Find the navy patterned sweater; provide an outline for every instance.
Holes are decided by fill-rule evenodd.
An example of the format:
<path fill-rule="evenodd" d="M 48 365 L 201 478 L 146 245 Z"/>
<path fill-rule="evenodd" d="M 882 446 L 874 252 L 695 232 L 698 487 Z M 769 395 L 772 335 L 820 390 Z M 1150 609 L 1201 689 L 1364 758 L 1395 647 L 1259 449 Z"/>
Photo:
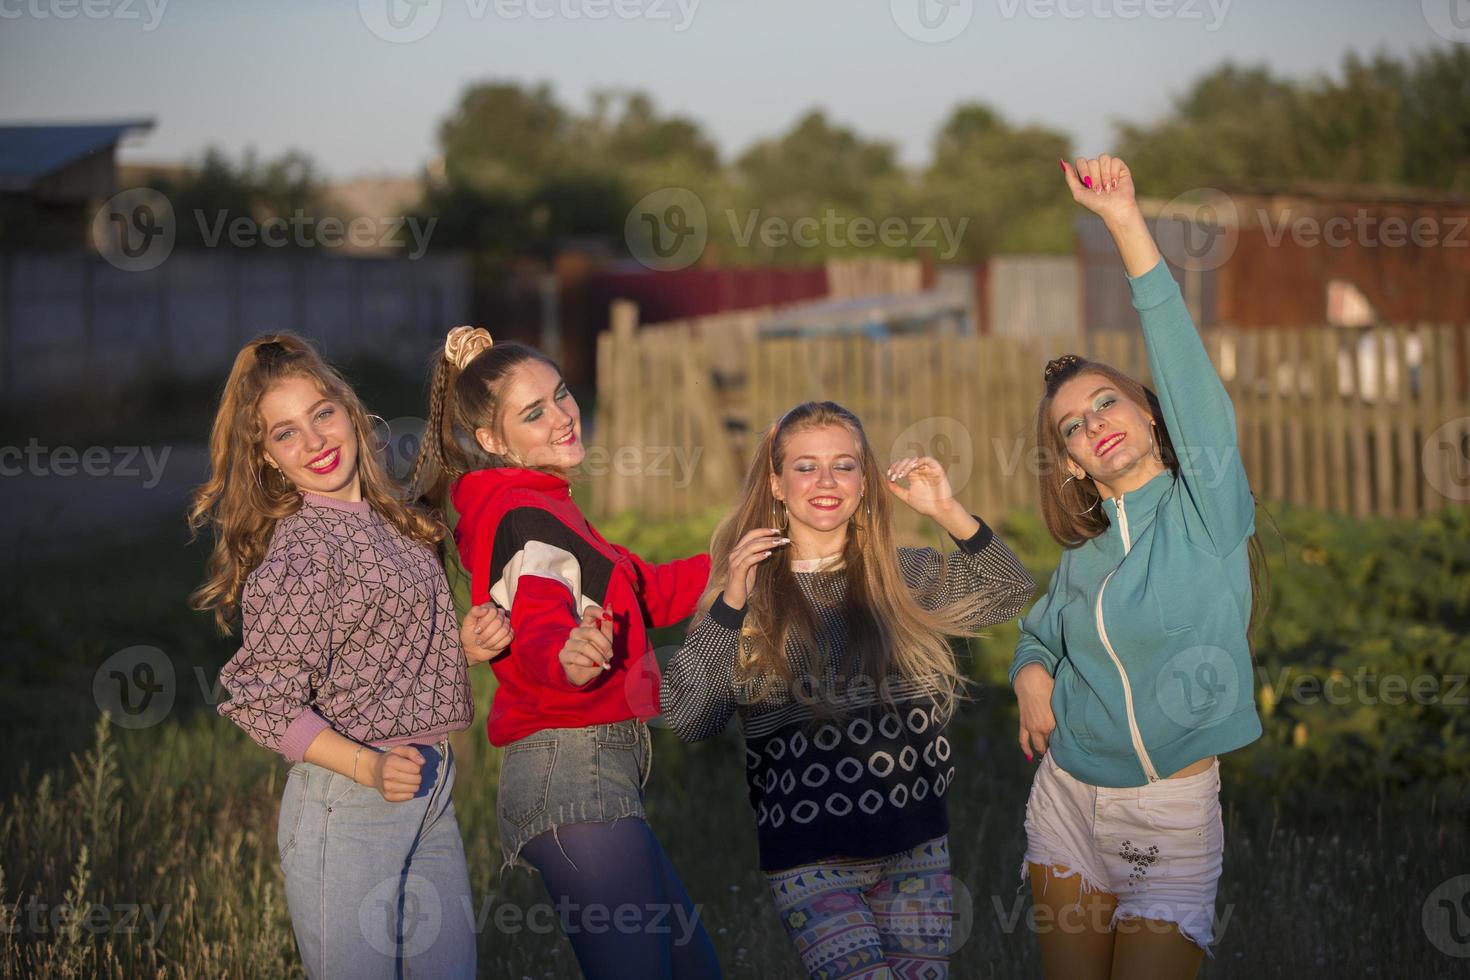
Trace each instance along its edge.
<path fill-rule="evenodd" d="M 898 853 L 948 832 L 946 794 L 956 774 L 954 753 L 929 684 L 894 673 L 882 680 L 890 699 L 870 677 L 839 677 L 832 654 L 814 656 L 793 639 L 785 650 L 797 682 L 786 685 L 734 677 L 744 611 L 729 607 L 721 594 L 663 671 L 660 702 L 664 718 L 683 739 L 693 741 L 719 734 L 736 713 L 742 718 L 749 801 L 755 813 L 761 869 L 772 872 L 834 857 L 875 857 Z M 978 531 L 947 556 L 933 548 L 899 548 L 897 557 L 906 582 L 920 605 L 933 610 L 962 599 L 970 605 L 965 625 L 975 630 L 1015 617 L 1036 586 L 1013 553 L 982 522 Z M 842 612 L 847 580 L 836 559 L 792 562 L 803 597 L 814 610 L 822 650 L 841 650 L 849 629 Z M 829 716 L 820 719 L 814 705 L 826 703 Z"/>

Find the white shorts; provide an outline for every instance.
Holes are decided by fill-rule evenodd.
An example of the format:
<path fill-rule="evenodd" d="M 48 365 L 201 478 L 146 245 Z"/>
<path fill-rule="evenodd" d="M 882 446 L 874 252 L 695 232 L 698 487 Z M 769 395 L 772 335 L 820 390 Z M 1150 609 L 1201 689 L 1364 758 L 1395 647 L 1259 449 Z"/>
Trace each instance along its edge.
<path fill-rule="evenodd" d="M 1185 937 L 1208 951 L 1214 936 L 1215 899 L 1222 866 L 1224 836 L 1219 795 L 1219 760 L 1200 774 L 1129 788 L 1098 787 L 1079 781 L 1057 765 L 1048 751 L 1041 759 L 1028 800 L 1025 824 L 1027 844 L 1021 871 L 1024 889 L 1028 863 L 1066 867 L 1065 877 L 1081 874 L 1083 891 L 1105 892 L 1118 898 L 1109 929 L 1121 918 L 1135 917 L 1175 923 Z"/>

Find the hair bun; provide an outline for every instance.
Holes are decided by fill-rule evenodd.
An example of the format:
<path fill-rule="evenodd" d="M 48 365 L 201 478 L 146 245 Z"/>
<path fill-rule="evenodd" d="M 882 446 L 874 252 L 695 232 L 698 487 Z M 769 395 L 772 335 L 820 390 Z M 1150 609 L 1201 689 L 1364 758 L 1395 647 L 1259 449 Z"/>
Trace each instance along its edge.
<path fill-rule="evenodd" d="M 493 339 L 490 333 L 483 328 L 467 326 L 458 326 L 450 331 L 446 339 L 444 349 L 444 357 L 459 370 L 464 370 L 474 358 L 493 346 Z"/>
<path fill-rule="evenodd" d="M 256 343 L 253 351 L 258 362 L 271 363 L 287 355 L 287 349 L 278 339 L 269 339 Z"/>
<path fill-rule="evenodd" d="M 1044 368 L 1044 381 L 1049 382 L 1054 378 L 1068 372 L 1083 362 L 1083 358 L 1076 354 L 1069 353 L 1060 356 L 1049 361 Z"/>

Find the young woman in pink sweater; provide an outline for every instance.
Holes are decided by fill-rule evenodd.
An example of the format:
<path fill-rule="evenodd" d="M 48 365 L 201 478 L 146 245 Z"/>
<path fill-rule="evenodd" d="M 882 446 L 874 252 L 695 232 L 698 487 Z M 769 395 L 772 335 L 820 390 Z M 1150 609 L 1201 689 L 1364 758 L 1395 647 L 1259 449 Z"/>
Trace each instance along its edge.
<path fill-rule="evenodd" d="M 189 600 L 195 609 L 211 610 L 224 633 L 240 618 L 244 644 L 219 675 L 229 700 L 218 708 L 254 740 L 293 763 L 285 783 L 277 829 L 292 924 L 307 974 L 313 977 L 475 976 L 475 953 L 468 874 L 451 798 L 455 764 L 446 738 L 473 720 L 466 661 L 490 660 L 511 638 L 503 615 L 482 606 L 458 625 L 436 548 L 445 529 L 406 504 L 370 447 L 370 419 L 352 389 L 304 340 L 286 333 L 259 337 L 241 349 L 224 388 L 210 439 L 211 474 L 193 496 L 190 526 L 215 532 L 207 579 Z"/>

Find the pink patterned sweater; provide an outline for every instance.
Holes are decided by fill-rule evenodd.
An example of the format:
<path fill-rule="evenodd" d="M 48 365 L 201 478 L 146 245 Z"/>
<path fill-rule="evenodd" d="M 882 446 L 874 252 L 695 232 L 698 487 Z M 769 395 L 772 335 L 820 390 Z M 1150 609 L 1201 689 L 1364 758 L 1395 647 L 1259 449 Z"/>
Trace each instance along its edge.
<path fill-rule="evenodd" d="M 353 503 L 305 493 L 300 511 L 278 522 L 263 561 L 247 578 L 242 594 L 243 646 L 221 671 L 220 681 L 230 699 L 218 709 L 257 742 L 295 762 L 323 729 L 330 728 L 351 739 L 380 747 L 432 741 L 470 725 L 474 707 L 454 607 L 436 552 L 404 537 L 365 502 Z"/>

